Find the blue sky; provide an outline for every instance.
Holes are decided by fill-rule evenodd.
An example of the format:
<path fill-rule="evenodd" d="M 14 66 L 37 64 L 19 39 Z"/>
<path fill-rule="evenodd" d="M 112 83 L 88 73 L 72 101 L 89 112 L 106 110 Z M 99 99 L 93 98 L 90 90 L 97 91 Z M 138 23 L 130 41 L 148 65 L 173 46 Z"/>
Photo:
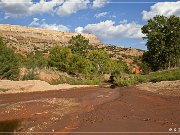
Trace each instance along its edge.
<path fill-rule="evenodd" d="M 156 15 L 163 15 L 168 17 L 171 15 L 175 15 L 180 17 L 180 1 L 170 0 L 172 1 L 154 0 L 137 0 L 139 1 L 131 0 L 46 0 L 0 0 L 0 24 L 9 24 L 26 26 L 33 27 L 37 27 L 62 31 L 74 32 L 83 33 L 90 33 L 94 34 L 104 43 L 142 49 L 146 49 L 145 43 L 147 42 L 142 39 L 143 35 L 140 30 L 143 25 L 146 24 L 148 19 L 150 19 Z"/>

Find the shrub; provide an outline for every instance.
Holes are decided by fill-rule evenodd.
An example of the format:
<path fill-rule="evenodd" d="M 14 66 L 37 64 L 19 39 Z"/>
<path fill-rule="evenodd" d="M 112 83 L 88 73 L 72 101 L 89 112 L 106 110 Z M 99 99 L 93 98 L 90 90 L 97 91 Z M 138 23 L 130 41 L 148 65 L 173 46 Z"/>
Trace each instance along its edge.
<path fill-rule="evenodd" d="M 62 47 L 56 46 L 57 47 L 53 47 L 50 51 L 49 59 L 48 61 L 48 65 L 52 67 L 56 67 L 58 70 L 63 71 L 69 71 L 69 65 L 72 55 L 71 49 L 70 49 L 66 47 Z"/>
<path fill-rule="evenodd" d="M 27 55 L 27 58 L 25 58 L 24 63 L 25 67 L 29 69 L 35 69 L 36 67 L 40 68 L 47 67 L 48 63 L 48 62 L 47 58 L 45 58 L 43 57 L 43 53 L 41 52 L 36 52 L 35 54 L 31 53 Z"/>
<path fill-rule="evenodd" d="M 135 84 L 137 81 L 135 75 L 130 75 L 122 73 L 119 75 L 117 75 L 113 78 L 114 82 L 113 83 L 118 86 L 129 86 Z"/>
<path fill-rule="evenodd" d="M 91 62 L 92 60 L 93 65 L 95 68 L 97 73 L 100 74 L 110 73 L 110 72 L 112 68 L 112 63 L 113 63 L 110 58 L 108 54 L 106 54 L 108 53 L 102 50 L 93 50 L 88 53 L 88 58 Z"/>
<path fill-rule="evenodd" d="M 94 74 L 92 73 L 96 70 L 95 69 L 91 61 L 88 59 L 76 54 L 73 54 L 70 61 L 69 65 L 70 65 L 69 67 L 69 71 L 75 73 L 80 73 L 84 75 L 85 76 L 89 76 L 90 74 Z"/>
<path fill-rule="evenodd" d="M 84 37 L 80 34 L 79 35 L 72 37 L 70 41 L 69 40 L 69 44 L 72 45 L 70 47 L 73 53 L 80 55 L 85 57 L 89 49 L 91 49 L 91 46 L 89 44 L 89 40 Z"/>
<path fill-rule="evenodd" d="M 115 85 L 122 86 L 128 86 L 140 83 L 147 82 L 152 82 L 169 81 L 180 80 L 180 69 L 177 69 L 173 70 L 161 71 L 155 72 L 151 72 L 151 73 L 146 75 L 126 74 L 115 74 L 115 76 L 113 78 L 113 82 Z"/>
<path fill-rule="evenodd" d="M 16 54 L 13 50 L 9 48 L 3 43 L 2 39 L 0 39 L 0 78 L 5 78 L 13 80 L 16 80 L 18 76 L 19 72 L 19 69 L 21 61 L 20 56 Z"/>
<path fill-rule="evenodd" d="M 34 70 L 32 70 L 22 78 L 24 79 L 22 80 L 38 80 L 39 79 L 37 75 L 35 74 Z"/>
<path fill-rule="evenodd" d="M 50 83 L 53 85 L 61 84 L 66 83 L 73 85 L 97 85 L 101 83 L 100 79 L 97 77 L 98 78 L 86 79 L 81 80 L 83 79 L 79 79 L 71 77 L 63 76 L 64 77 L 59 78 L 61 79 L 55 80 L 52 82 Z"/>
<path fill-rule="evenodd" d="M 150 81 L 153 82 L 167 81 L 180 80 L 180 69 L 177 69 L 173 70 L 169 70 L 165 71 L 153 72 L 150 74 L 151 78 L 150 76 Z"/>

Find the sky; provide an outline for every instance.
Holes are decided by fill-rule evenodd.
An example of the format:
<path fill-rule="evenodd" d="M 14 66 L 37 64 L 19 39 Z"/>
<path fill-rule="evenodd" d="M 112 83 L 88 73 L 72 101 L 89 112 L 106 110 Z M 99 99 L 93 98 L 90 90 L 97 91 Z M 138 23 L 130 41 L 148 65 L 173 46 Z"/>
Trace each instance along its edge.
<path fill-rule="evenodd" d="M 147 20 L 152 18 L 157 15 L 163 15 L 168 17 L 174 15 L 180 17 L 180 1 L 174 0 L 165 1 L 163 0 L 0 0 L 0 24 L 7 24 L 49 29 L 61 31 L 83 33 L 88 33 L 95 34 L 99 40 L 106 44 L 118 45 L 126 47 L 136 48 L 141 49 L 146 49 L 146 40 L 143 40 L 144 35 L 141 32 L 141 27 L 146 24 L 147 24 Z"/>

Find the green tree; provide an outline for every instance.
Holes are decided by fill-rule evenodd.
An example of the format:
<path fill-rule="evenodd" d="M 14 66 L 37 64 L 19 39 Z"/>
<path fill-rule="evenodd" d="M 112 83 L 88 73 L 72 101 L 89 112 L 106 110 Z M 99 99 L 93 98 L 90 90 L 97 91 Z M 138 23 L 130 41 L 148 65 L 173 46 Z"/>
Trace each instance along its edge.
<path fill-rule="evenodd" d="M 69 71 L 69 65 L 72 55 L 71 49 L 66 47 L 61 47 L 57 46 L 55 47 L 54 47 L 50 50 L 49 59 L 48 65 L 52 67 L 55 67 L 59 70 L 63 71 L 67 72 L 65 71 Z"/>
<path fill-rule="evenodd" d="M 93 73 L 95 69 L 93 66 L 92 62 L 88 59 L 76 54 L 73 54 L 71 58 L 69 70 L 70 70 L 70 72 L 76 73 L 80 73 L 86 76 L 86 77 Z"/>
<path fill-rule="evenodd" d="M 90 50 L 89 40 L 84 37 L 80 34 L 76 36 L 73 36 L 71 40 L 70 39 L 69 43 L 71 46 L 70 47 L 72 51 L 72 53 L 74 53 L 78 54 L 82 56 L 86 56 L 86 55 L 88 51 L 89 48 Z"/>
<path fill-rule="evenodd" d="M 20 62 L 21 64 L 20 58 L 13 50 L 9 48 L 4 44 L 2 39 L 0 39 L 0 76 L 1 80 L 3 78 L 11 79 L 12 80 L 16 80 L 18 76 L 19 72 Z"/>
<path fill-rule="evenodd" d="M 142 34 L 143 32 L 146 36 L 145 39 L 147 39 L 147 47 L 148 51 L 144 53 L 143 57 L 143 61 L 147 63 L 151 68 L 153 70 L 165 69 L 175 67 L 180 67 L 180 18 L 178 17 L 172 16 L 168 18 L 163 16 L 157 16 L 152 19 L 148 20 L 148 24 L 143 26 L 142 29 Z"/>
<path fill-rule="evenodd" d="M 88 59 L 93 62 L 94 67 L 96 68 L 96 72 L 100 74 L 109 73 L 111 69 L 112 63 L 111 64 L 111 59 L 110 59 L 108 54 L 106 54 L 108 53 L 102 50 L 91 50 L 88 54 Z"/>

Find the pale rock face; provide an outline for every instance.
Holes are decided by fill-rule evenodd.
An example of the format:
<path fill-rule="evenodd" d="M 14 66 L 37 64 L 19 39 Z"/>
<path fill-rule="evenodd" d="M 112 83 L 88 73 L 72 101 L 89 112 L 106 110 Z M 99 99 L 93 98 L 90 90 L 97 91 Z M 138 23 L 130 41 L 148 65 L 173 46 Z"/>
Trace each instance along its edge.
<path fill-rule="evenodd" d="M 77 35 L 77 33 L 62 32 L 53 30 L 49 30 L 38 28 L 25 27 L 21 26 L 13 25 L 0 25 L 0 37 L 3 37 L 7 43 L 8 46 L 16 50 L 16 52 L 22 53 L 22 54 L 35 51 L 36 50 L 47 50 L 51 47 L 55 46 L 56 45 L 62 46 L 66 46 L 68 45 L 68 41 L 72 38 L 70 37 Z M 97 39 L 95 35 L 91 34 L 82 34 L 85 38 L 89 39 L 90 45 L 97 46 L 98 46 L 103 44 Z"/>

